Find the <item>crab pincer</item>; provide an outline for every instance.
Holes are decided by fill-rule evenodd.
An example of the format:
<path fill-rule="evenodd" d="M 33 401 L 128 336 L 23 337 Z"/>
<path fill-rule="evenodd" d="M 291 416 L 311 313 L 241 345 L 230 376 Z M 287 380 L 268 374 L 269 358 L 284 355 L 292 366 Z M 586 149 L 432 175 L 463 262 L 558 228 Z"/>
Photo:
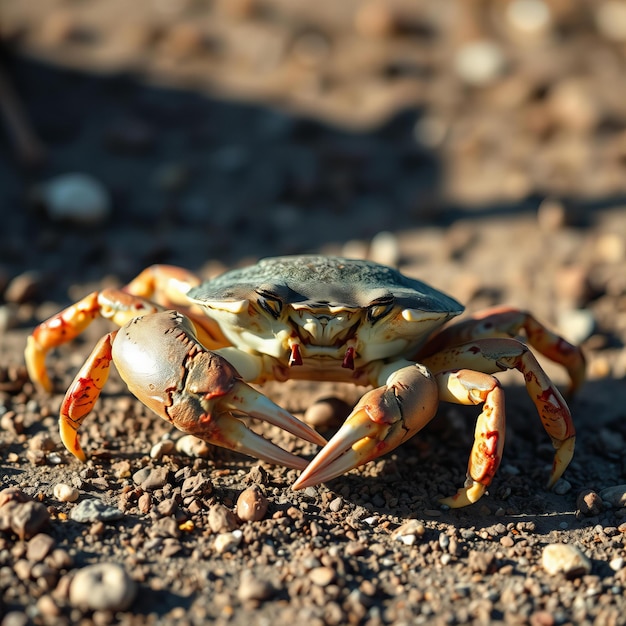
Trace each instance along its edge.
<path fill-rule="evenodd" d="M 114 336 L 108 362 L 113 361 L 129 390 L 149 408 L 185 433 L 192 434 L 210 443 L 274 463 L 302 470 L 308 464 L 305 460 L 288 452 L 252 431 L 235 416 L 249 416 L 263 420 L 308 441 L 321 445 L 327 443 L 323 437 L 243 381 L 235 369 L 222 357 L 206 349 L 197 340 L 194 326 L 187 317 L 175 311 L 166 312 L 135 318 L 120 329 Z M 61 417 L 61 432 L 68 434 L 77 429 L 88 410 L 79 402 L 74 402 L 75 414 L 71 411 L 71 399 L 85 398 L 85 390 L 80 388 L 82 378 L 79 374 L 67 395 Z M 80 447 L 69 446 L 70 450 L 81 459 Z"/>
<path fill-rule="evenodd" d="M 330 480 L 347 472 L 396 448 L 421 430 L 436 414 L 438 403 L 438 387 L 434 377 L 423 365 L 412 364 L 393 371 L 387 378 L 385 384 L 370 391 L 363 396 L 339 430 L 311 462 L 292 487 L 296 490 Z"/>

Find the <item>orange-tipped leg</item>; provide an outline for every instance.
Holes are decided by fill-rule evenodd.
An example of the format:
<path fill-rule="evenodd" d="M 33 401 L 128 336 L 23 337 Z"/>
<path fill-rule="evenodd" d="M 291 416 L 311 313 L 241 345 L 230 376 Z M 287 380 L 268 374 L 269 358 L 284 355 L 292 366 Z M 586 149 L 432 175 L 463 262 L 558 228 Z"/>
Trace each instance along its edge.
<path fill-rule="evenodd" d="M 393 372 L 388 378 L 385 385 L 368 392 L 363 396 L 338 432 L 311 462 L 292 487 L 296 490 L 327 481 L 380 456 L 392 450 L 423 428 L 435 415 L 438 403 L 438 391 L 434 378 L 426 368 L 420 365 L 411 365 Z"/>
<path fill-rule="evenodd" d="M 103 337 L 98 343 L 76 376 L 68 390 L 61 406 L 59 421 L 59 426 L 61 439 L 66 448 L 81 461 L 85 462 L 86 456 L 79 443 L 78 430 L 83 420 L 92 409 L 100 394 L 102 389 L 108 378 L 111 359 L 111 346 L 117 330 Z"/>
<path fill-rule="evenodd" d="M 500 463 L 504 444 L 505 425 L 504 395 L 497 379 L 490 375 L 468 370 L 461 370 L 454 372 L 444 372 L 436 375 L 441 400 L 470 405 L 483 404 L 482 411 L 476 422 L 474 441 L 468 464 L 466 483 L 454 496 L 442 499 L 441 503 L 454 508 L 466 506 L 475 502 L 481 497 L 492 480 Z"/>
<path fill-rule="evenodd" d="M 483 339 L 453 348 L 449 348 L 424 359 L 425 364 L 433 371 L 437 373 L 463 368 L 491 374 L 508 369 L 515 369 L 523 373 L 528 393 L 536 407 L 542 423 L 556 450 L 552 469 L 547 487 L 552 487 L 561 476 L 569 464 L 573 455 L 575 440 L 575 430 L 569 409 L 561 394 L 545 373 L 528 347 L 516 340 L 506 339 Z"/>

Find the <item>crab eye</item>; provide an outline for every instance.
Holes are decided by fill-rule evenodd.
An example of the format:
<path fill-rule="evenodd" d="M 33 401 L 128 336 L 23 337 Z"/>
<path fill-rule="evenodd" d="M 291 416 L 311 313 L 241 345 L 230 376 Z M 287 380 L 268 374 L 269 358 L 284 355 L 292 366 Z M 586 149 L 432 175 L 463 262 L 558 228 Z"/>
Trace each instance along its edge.
<path fill-rule="evenodd" d="M 381 300 L 372 303 L 370 306 L 367 313 L 367 318 L 369 322 L 374 323 L 386 316 L 392 310 L 393 306 L 393 298 L 389 298 Z"/>
<path fill-rule="evenodd" d="M 276 319 L 279 317 L 282 309 L 282 302 L 274 296 L 270 294 L 264 292 L 259 294 L 257 301 L 260 307 L 265 311 L 271 315 Z"/>

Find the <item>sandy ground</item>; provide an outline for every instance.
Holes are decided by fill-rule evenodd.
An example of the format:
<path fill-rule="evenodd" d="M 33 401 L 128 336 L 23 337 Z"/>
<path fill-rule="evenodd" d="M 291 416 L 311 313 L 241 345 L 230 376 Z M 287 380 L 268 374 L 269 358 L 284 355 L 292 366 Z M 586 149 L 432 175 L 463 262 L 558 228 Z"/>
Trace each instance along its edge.
<path fill-rule="evenodd" d="M 624 92 L 625 8 L 621 2 L 361 3 L 254 1 L 125 3 L 5 0 L 0 9 L 4 71 L 19 96 L 39 143 L 15 141 L 15 125 L 5 124 L 0 145 L 0 294 L 0 489 L 0 544 L 0 617 L 2 626 L 29 624 L 375 624 L 626 624 L 626 419 L 626 213 L 625 209 L 626 99 Z M 502 465 L 487 494 L 470 508 L 449 511 L 437 501 L 462 485 L 478 409 L 442 404 L 436 419 L 415 439 L 387 456 L 325 485 L 295 493 L 289 488 L 299 474 L 227 452 L 195 446 L 133 399 L 114 372 L 93 414 L 84 422 L 82 441 L 91 458 L 82 465 L 63 449 L 55 419 L 65 390 L 97 339 L 111 328 L 99 319 L 75 342 L 57 348 L 48 360 L 56 391 L 51 396 L 35 390 L 23 371 L 23 347 L 33 326 L 95 289 L 123 284 L 153 262 L 183 265 L 205 278 L 269 255 L 315 252 L 370 258 L 398 267 L 452 295 L 473 311 L 502 302 L 530 310 L 548 326 L 583 347 L 588 363 L 588 380 L 569 402 L 578 433 L 575 458 L 554 491 L 545 490 L 553 452 L 518 373 L 502 375 L 507 401 L 506 445 Z M 331 383 L 267 384 L 263 390 L 298 417 L 318 417 L 323 435 L 330 435 L 349 410 L 338 403 L 330 412 L 318 400 L 331 397 L 353 404 L 364 390 Z M 50 182 L 75 171 L 91 175 L 104 195 L 81 196 L 79 215 L 58 217 L 72 202 L 55 203 Z M 261 432 L 309 459 L 316 448 L 257 424 Z M 568 380 L 561 367 L 540 358 L 552 379 L 564 389 Z M 239 499 L 269 508 L 247 522 Z"/>

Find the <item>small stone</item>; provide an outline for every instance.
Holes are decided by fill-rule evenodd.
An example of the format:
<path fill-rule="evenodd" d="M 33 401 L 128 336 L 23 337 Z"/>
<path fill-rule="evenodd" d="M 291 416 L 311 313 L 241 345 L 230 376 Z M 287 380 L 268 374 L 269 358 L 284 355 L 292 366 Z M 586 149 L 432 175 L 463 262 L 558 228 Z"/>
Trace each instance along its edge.
<path fill-rule="evenodd" d="M 22 304 L 31 301 L 36 297 L 40 290 L 42 282 L 42 277 L 37 271 L 28 271 L 20 274 L 12 279 L 9 283 L 4 293 L 4 298 L 6 302 L 13 304 Z"/>
<path fill-rule="evenodd" d="M 101 182 L 88 174 L 80 173 L 69 173 L 57 177 L 44 184 L 41 188 L 40 193 L 43 204 L 50 218 L 59 221 L 67 221 L 84 224 L 96 224 L 104 221 L 111 215 L 111 203 L 108 192 Z"/>
<path fill-rule="evenodd" d="M 371 241 L 369 256 L 371 260 L 391 267 L 397 267 L 400 260 L 400 248 L 398 240 L 394 233 L 387 231 L 381 231 L 374 236 Z"/>
<path fill-rule="evenodd" d="M 626 507 L 626 484 L 621 484 L 601 490 L 599 494 L 602 500 L 609 503 L 615 508 Z"/>
<path fill-rule="evenodd" d="M 614 571 L 618 571 L 622 569 L 626 563 L 626 559 L 625 558 L 620 556 L 621 557 L 616 557 L 612 559 L 609 563 L 610 568 Z"/>
<path fill-rule="evenodd" d="M 241 530 L 237 529 L 230 532 L 222 533 L 216 536 L 214 545 L 215 549 L 218 554 L 234 550 L 239 546 L 243 538 L 243 534 Z"/>
<path fill-rule="evenodd" d="M 206 458 L 210 453 L 210 446 L 204 441 L 192 435 L 183 435 L 176 443 L 176 450 L 180 453 L 192 458 Z"/>
<path fill-rule="evenodd" d="M 332 583 L 335 579 L 336 574 L 334 570 L 330 567 L 320 566 L 312 569 L 308 572 L 308 576 L 312 583 L 320 587 L 324 587 Z"/>
<path fill-rule="evenodd" d="M 552 490 L 558 495 L 564 495 L 571 491 L 572 486 L 570 482 L 562 478 L 557 481 Z"/>
<path fill-rule="evenodd" d="M 141 483 L 141 488 L 146 491 L 152 491 L 163 488 L 163 487 L 168 481 L 169 475 L 169 471 L 167 467 L 158 467 L 151 470 L 146 478 Z"/>
<path fill-rule="evenodd" d="M 31 562 L 41 562 L 48 555 L 54 546 L 55 542 L 51 536 L 42 533 L 38 533 L 29 540 L 26 555 L 27 560 Z"/>
<path fill-rule="evenodd" d="M 502 49 L 495 41 L 487 40 L 477 40 L 466 44 L 459 49 L 455 61 L 455 69 L 459 77 L 467 84 L 479 87 L 489 85 L 502 76 L 506 67 L 506 60 Z"/>
<path fill-rule="evenodd" d="M 28 539 L 37 534 L 49 521 L 50 517 L 47 509 L 43 504 L 29 500 L 25 502 L 14 499 L 6 502 L 0 506 L 0 531 L 5 530 L 10 530 L 16 534 L 21 540 Z M 1 492 L 0 494 L 0 502 L 3 500 Z M 22 497 L 19 494 L 17 498 Z M 4 492 L 9 491 L 5 489 Z"/>
<path fill-rule="evenodd" d="M 508 4 L 506 11 L 506 15 L 508 22 L 513 29 L 522 35 L 531 36 L 535 37 L 544 33 L 548 30 L 551 24 L 551 19 L 550 10 L 547 4 L 542 0 L 514 0 Z"/>
<path fill-rule="evenodd" d="M 61 502 L 74 502 L 78 499 L 79 495 L 78 489 L 64 483 L 59 483 L 54 486 L 53 494 L 56 499 Z"/>
<path fill-rule="evenodd" d="M 483 552 L 476 550 L 471 550 L 468 555 L 468 566 L 472 572 L 483 574 L 490 574 L 497 570 L 497 562 L 494 554 L 492 553 Z"/>
<path fill-rule="evenodd" d="M 169 454 L 174 451 L 175 447 L 175 443 L 171 440 L 164 440 L 159 442 L 152 447 L 150 451 L 150 457 L 155 460 L 160 460 L 165 455 Z"/>
<path fill-rule="evenodd" d="M 181 487 L 181 494 L 184 499 L 190 496 L 205 496 L 210 495 L 213 491 L 213 485 L 209 478 L 200 473 L 198 473 L 185 479 Z"/>
<path fill-rule="evenodd" d="M 243 570 L 238 590 L 238 598 L 243 602 L 250 600 L 258 600 L 260 601 L 269 599 L 277 591 L 269 581 L 257 578 L 249 570 Z"/>
<path fill-rule="evenodd" d="M 402 541 L 407 544 L 406 538 L 413 537 L 413 538 L 422 537 L 426 531 L 424 524 L 420 521 L 415 519 L 410 519 L 392 532 L 391 537 L 394 539 Z"/>
<path fill-rule="evenodd" d="M 236 513 L 240 520 L 244 521 L 258 521 L 264 518 L 268 508 L 268 501 L 260 487 L 257 485 L 253 485 L 246 489 L 239 495 L 236 506 Z"/>
<path fill-rule="evenodd" d="M 573 578 L 588 574 L 591 572 L 591 562 L 575 545 L 556 543 L 545 546 L 542 555 L 542 564 L 544 568 L 549 574 L 554 575 L 561 573 L 569 578 Z"/>
<path fill-rule="evenodd" d="M 626 41 L 626 4 L 621 0 L 609 0 L 599 3 L 595 6 L 595 19 L 598 30 L 604 37 L 612 41 L 618 42 L 622 42 Z"/>
<path fill-rule="evenodd" d="M 235 514 L 223 505 L 221 504 L 215 504 L 210 508 L 208 518 L 209 526 L 214 533 L 224 533 L 236 529 L 238 525 Z"/>
<path fill-rule="evenodd" d="M 596 325 L 593 313 L 587 309 L 573 309 L 560 312 L 558 316 L 558 326 L 569 341 L 577 345 L 583 342 L 593 334 Z"/>
<path fill-rule="evenodd" d="M 137 592 L 137 587 L 124 568 L 117 564 L 111 563 L 99 563 L 82 568 L 74 575 L 69 590 L 70 605 L 90 610 L 107 611 L 122 611 L 128 609 L 134 600 Z"/>
<path fill-rule="evenodd" d="M 118 520 L 123 517 L 123 512 L 116 508 L 108 505 L 100 500 L 94 498 L 90 498 L 82 501 L 71 510 L 69 516 L 71 520 L 81 523 L 90 523 L 98 521 L 108 522 Z"/>
<path fill-rule="evenodd" d="M 580 492 L 577 497 L 577 508 L 583 516 L 595 516 L 602 512 L 603 508 L 603 504 L 601 496 L 591 489 L 587 489 Z"/>
<path fill-rule="evenodd" d="M 344 401 L 335 397 L 326 397 L 318 400 L 308 407 L 303 416 L 305 422 L 313 426 L 327 426 L 341 423 L 350 413 L 351 407 Z"/>

